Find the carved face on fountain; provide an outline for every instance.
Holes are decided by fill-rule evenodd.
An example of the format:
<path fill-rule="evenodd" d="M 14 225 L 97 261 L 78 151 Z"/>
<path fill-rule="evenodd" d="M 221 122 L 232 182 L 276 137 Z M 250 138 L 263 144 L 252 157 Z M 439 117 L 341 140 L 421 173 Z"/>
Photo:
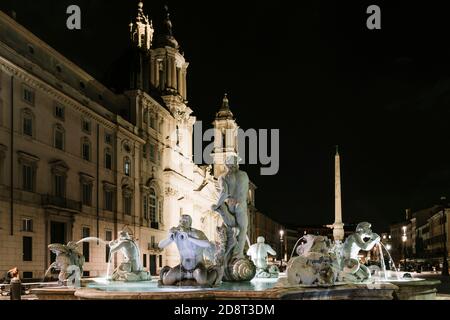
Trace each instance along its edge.
<path fill-rule="evenodd" d="M 362 222 L 358 224 L 356 228 L 356 233 L 358 233 L 360 235 L 361 239 L 369 238 L 371 237 L 373 233 L 371 229 L 371 224 L 367 222 Z"/>

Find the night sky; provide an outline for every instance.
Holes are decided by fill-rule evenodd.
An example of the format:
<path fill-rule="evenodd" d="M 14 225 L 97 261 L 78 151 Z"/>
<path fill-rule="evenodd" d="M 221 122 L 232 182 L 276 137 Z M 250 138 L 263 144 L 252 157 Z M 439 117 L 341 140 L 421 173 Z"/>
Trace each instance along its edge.
<path fill-rule="evenodd" d="M 449 123 L 450 97 L 450 19 L 447 8 L 436 2 L 414 4 L 409 1 L 305 1 L 228 1 L 169 1 L 174 34 L 182 47 L 189 62 L 188 90 L 190 105 L 198 119 L 211 123 L 219 107 L 224 92 L 228 93 L 232 110 L 241 128 L 280 128 L 280 170 L 277 176 L 259 176 L 259 166 L 243 166 L 257 186 L 256 203 L 260 211 L 282 223 L 301 225 L 333 223 L 334 214 L 334 145 L 340 145 L 344 222 L 352 223 L 368 220 L 380 232 L 391 223 L 403 219 L 405 208 L 419 209 L 431 206 L 443 195 L 450 198 Z M 17 12 L 17 20 L 31 31 L 100 80 L 113 62 L 125 52 L 128 46 L 128 24 L 136 15 L 137 1 L 79 0 L 1 0 L 0 9 L 7 12 L 13 9 Z M 66 7 L 73 3 L 82 8 L 82 31 L 66 30 Z M 366 29 L 366 7 L 371 4 L 380 5 L 382 13 L 382 30 Z M 143 9 L 153 18 L 157 28 L 166 1 L 147 1 Z"/>

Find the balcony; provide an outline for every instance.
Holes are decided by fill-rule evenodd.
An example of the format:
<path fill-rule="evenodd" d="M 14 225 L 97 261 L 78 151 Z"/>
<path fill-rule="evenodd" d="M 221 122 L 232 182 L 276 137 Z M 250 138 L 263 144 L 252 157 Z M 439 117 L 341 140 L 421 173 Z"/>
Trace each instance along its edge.
<path fill-rule="evenodd" d="M 159 248 L 158 243 L 148 243 L 148 250 L 153 251 L 151 250 L 155 251 L 159 251 L 163 250 Z"/>
<path fill-rule="evenodd" d="M 72 212 L 80 212 L 82 207 L 82 206 L 81 202 L 72 200 L 66 198 L 58 197 L 50 195 L 42 195 L 41 198 L 41 202 L 43 207 L 50 208 L 54 208 L 62 210 L 64 210 Z"/>

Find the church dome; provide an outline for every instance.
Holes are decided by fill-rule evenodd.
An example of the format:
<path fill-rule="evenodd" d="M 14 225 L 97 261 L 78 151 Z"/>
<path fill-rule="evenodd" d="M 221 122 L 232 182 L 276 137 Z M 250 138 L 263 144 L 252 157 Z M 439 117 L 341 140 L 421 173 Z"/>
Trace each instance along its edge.
<path fill-rule="evenodd" d="M 158 33 L 154 46 L 156 48 L 163 48 L 167 46 L 177 49 L 179 48 L 179 46 L 178 42 L 173 35 L 173 27 L 172 23 L 170 19 L 170 14 L 168 10 L 168 9 L 167 5 L 165 8 L 166 12 L 166 17 L 163 22 L 161 28 Z"/>

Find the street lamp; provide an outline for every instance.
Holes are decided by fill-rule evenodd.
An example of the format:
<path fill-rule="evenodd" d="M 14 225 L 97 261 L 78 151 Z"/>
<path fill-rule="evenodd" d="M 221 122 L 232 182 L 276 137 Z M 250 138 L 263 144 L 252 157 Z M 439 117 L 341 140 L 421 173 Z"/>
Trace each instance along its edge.
<path fill-rule="evenodd" d="M 402 237 L 403 247 L 403 253 L 404 267 L 405 271 L 407 271 L 406 266 L 406 245 L 407 237 L 406 233 L 407 227 L 405 226 L 402 227 L 403 233 Z"/>
<path fill-rule="evenodd" d="M 442 209 L 442 215 L 443 235 L 443 260 L 442 275 L 445 276 L 449 276 L 447 256 L 448 256 L 447 247 L 446 217 L 445 209 L 446 207 L 446 197 L 442 196 L 444 197 L 441 197 Z"/>
<path fill-rule="evenodd" d="M 280 271 L 282 271 L 283 261 L 283 242 L 284 230 L 281 229 L 279 232 L 280 236 L 280 256 L 281 254 L 280 259 L 281 259 L 280 262 Z"/>

